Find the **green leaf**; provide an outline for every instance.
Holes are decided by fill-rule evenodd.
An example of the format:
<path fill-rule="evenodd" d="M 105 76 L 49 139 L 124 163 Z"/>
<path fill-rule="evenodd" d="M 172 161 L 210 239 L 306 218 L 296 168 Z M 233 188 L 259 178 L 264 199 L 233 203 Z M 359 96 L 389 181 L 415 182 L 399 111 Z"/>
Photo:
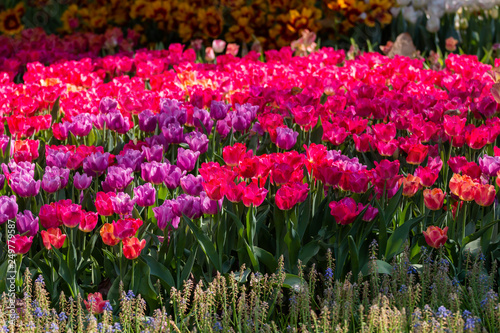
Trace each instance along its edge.
<path fill-rule="evenodd" d="M 375 260 L 376 266 L 376 273 L 381 274 L 386 274 L 391 275 L 393 270 L 393 267 L 388 263 L 384 261 L 380 260 Z M 367 262 L 361 270 L 362 274 L 366 276 L 370 275 L 370 262 Z"/>
<path fill-rule="evenodd" d="M 187 280 L 188 277 L 192 270 L 196 256 L 198 248 L 196 246 L 191 252 L 191 253 L 183 269 L 180 277 L 180 281 L 177 281 L 179 287 L 182 285 L 183 281 Z M 177 267 L 178 270 L 181 267 Z"/>
<path fill-rule="evenodd" d="M 60 108 L 60 96 L 59 96 L 54 103 L 54 105 L 53 105 L 50 113 L 52 118 L 52 123 L 54 123 L 58 121 L 59 114 Z"/>
<path fill-rule="evenodd" d="M 256 257 L 262 262 L 263 262 L 270 272 L 272 272 L 276 271 L 278 265 L 273 255 L 269 252 L 259 247 L 254 246 L 253 250 Z"/>
<path fill-rule="evenodd" d="M 351 258 L 351 263 L 352 271 L 354 278 L 356 278 L 359 272 L 359 256 L 357 247 L 353 238 L 350 234 L 348 238 L 348 240 L 349 250 Z"/>
<path fill-rule="evenodd" d="M 312 241 L 300 248 L 299 254 L 299 258 L 304 265 L 308 263 L 310 259 L 316 255 L 319 251 L 320 247 L 319 245 L 319 241 Z"/>
<path fill-rule="evenodd" d="M 151 275 L 158 277 L 162 283 L 170 289 L 170 288 L 175 286 L 175 282 L 173 277 L 171 273 L 168 268 L 167 268 L 162 264 L 153 259 L 151 256 L 147 255 L 141 255 L 141 259 L 145 261 L 150 268 L 150 271 Z"/>
<path fill-rule="evenodd" d="M 222 267 L 222 263 L 220 262 L 215 248 L 212 242 L 201 229 L 192 222 L 188 217 L 183 214 L 183 218 L 190 228 L 201 247 L 203 251 L 208 257 L 212 264 L 215 266 L 216 270 L 221 271 Z"/>
<path fill-rule="evenodd" d="M 385 253 L 386 260 L 391 260 L 393 257 L 401 252 L 404 244 L 410 233 L 412 228 L 419 222 L 423 219 L 423 215 L 405 222 L 404 224 L 395 229 L 391 236 L 389 238 L 387 242 L 387 247 Z"/>
<path fill-rule="evenodd" d="M 305 280 L 296 275 L 292 274 L 286 274 L 285 279 L 283 285 L 286 289 L 287 288 L 291 289 L 292 288 L 296 290 L 300 290 L 301 285 L 305 284 Z"/>

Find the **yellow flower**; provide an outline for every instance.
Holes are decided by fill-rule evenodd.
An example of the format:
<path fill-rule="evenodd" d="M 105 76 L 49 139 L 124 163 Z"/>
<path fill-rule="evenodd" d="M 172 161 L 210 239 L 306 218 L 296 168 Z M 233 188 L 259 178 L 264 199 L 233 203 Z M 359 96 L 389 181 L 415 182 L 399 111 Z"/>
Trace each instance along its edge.
<path fill-rule="evenodd" d="M 242 41 L 246 43 L 250 42 L 254 33 L 254 29 L 251 28 L 249 24 L 249 18 L 245 17 L 240 17 L 237 22 L 237 24 L 230 27 L 228 33 L 225 34 L 226 41 L 231 42 L 238 41 Z"/>
<path fill-rule="evenodd" d="M 78 7 L 76 4 L 72 4 L 65 10 L 61 17 L 61 22 L 62 20 L 63 25 L 59 30 L 60 32 L 71 33 L 79 26 L 78 11 Z"/>
<path fill-rule="evenodd" d="M 171 9 L 170 1 L 167 1 L 157 0 L 153 2 L 146 6 L 145 11 L 144 13 L 146 18 L 151 19 L 158 22 L 168 20 Z"/>
<path fill-rule="evenodd" d="M 192 39 L 194 35 L 198 28 L 198 21 L 196 13 L 196 9 L 187 2 L 182 2 L 178 4 L 178 5 L 173 15 L 178 25 L 178 32 L 184 43 Z"/>
<path fill-rule="evenodd" d="M 201 7 L 198 11 L 198 16 L 199 26 L 203 33 L 207 36 L 213 38 L 217 38 L 222 32 L 222 28 L 223 20 L 221 12 L 212 6 L 205 9 Z"/>
<path fill-rule="evenodd" d="M 24 27 L 21 22 L 21 18 L 24 14 L 25 9 L 23 3 L 20 3 L 14 7 L 1 12 L 0 13 L 0 32 L 7 34 L 12 35 L 16 34 L 22 31 Z"/>
<path fill-rule="evenodd" d="M 147 6 L 148 5 L 146 1 L 142 0 L 138 0 L 133 2 L 130 8 L 130 12 L 129 14 L 132 19 L 135 19 L 139 17 L 143 17 L 145 15 L 145 11 Z"/>

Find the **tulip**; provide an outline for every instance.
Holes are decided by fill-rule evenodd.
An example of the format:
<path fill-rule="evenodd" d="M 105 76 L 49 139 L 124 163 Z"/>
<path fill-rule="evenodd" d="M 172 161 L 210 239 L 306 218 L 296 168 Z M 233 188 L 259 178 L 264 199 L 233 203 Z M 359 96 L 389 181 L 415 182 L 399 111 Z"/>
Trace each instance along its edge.
<path fill-rule="evenodd" d="M 212 48 L 215 53 L 222 53 L 224 50 L 226 46 L 226 42 L 224 40 L 216 39 L 212 41 Z"/>
<path fill-rule="evenodd" d="M 177 122 L 167 124 L 167 125 L 162 127 L 162 132 L 165 139 L 167 143 L 178 144 L 183 142 L 184 140 L 183 126 L 181 125 L 176 121 Z"/>
<path fill-rule="evenodd" d="M 363 204 L 356 204 L 355 200 L 351 198 L 347 197 L 337 202 L 334 201 L 330 202 L 329 206 L 331 209 L 331 215 L 334 216 L 335 220 L 337 224 L 346 225 L 353 223 L 356 218 L 363 209 Z"/>
<path fill-rule="evenodd" d="M 124 191 L 127 186 L 132 182 L 134 178 L 132 172 L 134 171 L 130 168 L 125 168 L 118 166 L 109 166 L 105 181 L 102 184 L 104 190 L 117 191 Z"/>
<path fill-rule="evenodd" d="M 38 151 L 40 142 L 37 140 L 20 140 L 15 142 L 13 148 L 13 160 L 17 163 L 24 161 L 31 162 L 39 157 L 39 153 Z"/>
<path fill-rule="evenodd" d="M 230 166 L 237 166 L 241 160 L 245 157 L 247 148 L 244 144 L 240 143 L 236 143 L 232 146 L 227 146 L 223 148 L 223 158 L 225 163 Z"/>
<path fill-rule="evenodd" d="M 103 114 L 107 114 L 112 111 L 117 110 L 118 103 L 115 99 L 106 96 L 102 98 L 99 104 L 99 111 Z"/>
<path fill-rule="evenodd" d="M 116 196 L 116 194 L 112 192 L 106 193 L 102 192 L 98 192 L 96 196 L 95 206 L 96 206 L 97 213 L 102 216 L 110 216 L 114 213 L 113 206 L 111 199 L 111 198 Z"/>
<path fill-rule="evenodd" d="M 205 60 L 209 62 L 214 60 L 215 59 L 215 55 L 214 51 L 212 47 L 207 47 L 205 50 Z"/>
<path fill-rule="evenodd" d="M 421 187 L 421 181 L 419 177 L 416 177 L 411 174 L 408 174 L 407 177 L 403 178 L 400 179 L 399 183 L 400 187 L 402 183 L 403 187 L 403 195 L 409 197 L 413 197 L 416 193 Z"/>
<path fill-rule="evenodd" d="M 162 184 L 167 176 L 169 169 L 170 163 L 159 163 L 154 161 L 149 163 L 143 163 L 141 166 L 141 177 L 147 182 L 157 185 Z"/>
<path fill-rule="evenodd" d="M 426 189 L 423 191 L 424 203 L 427 208 L 434 211 L 441 209 L 443 207 L 444 199 L 447 193 L 443 193 L 442 189 L 438 188 L 433 188 L 435 189 Z"/>
<path fill-rule="evenodd" d="M 177 166 L 183 171 L 192 171 L 194 168 L 197 160 L 200 154 L 200 152 L 195 152 L 191 150 L 179 147 L 178 149 L 177 158 Z"/>
<path fill-rule="evenodd" d="M 70 152 L 65 152 L 58 150 L 47 148 L 46 149 L 46 165 L 51 167 L 53 166 L 61 168 L 65 168 L 67 164 L 67 162 L 70 156 Z"/>
<path fill-rule="evenodd" d="M 158 224 L 159 230 L 164 230 L 169 223 L 176 229 L 180 221 L 180 217 L 176 215 L 173 210 L 173 205 L 174 205 L 172 200 L 165 200 L 161 206 L 153 208 L 153 212 Z"/>
<path fill-rule="evenodd" d="M 455 116 L 445 115 L 443 125 L 446 135 L 453 137 L 459 136 L 464 130 L 467 119 L 459 116 Z"/>
<path fill-rule="evenodd" d="M 83 166 L 84 172 L 88 175 L 93 177 L 102 175 L 109 165 L 109 161 L 110 153 L 105 153 L 97 152 L 92 154 L 85 158 L 83 162 Z"/>
<path fill-rule="evenodd" d="M 14 253 L 15 254 L 23 254 L 27 253 L 30 249 L 32 244 L 33 238 L 33 236 L 27 237 L 28 236 L 23 236 L 16 234 L 9 240 L 8 245 L 8 249 Z"/>
<path fill-rule="evenodd" d="M 224 180 L 218 179 L 214 179 L 207 182 L 203 182 L 202 185 L 207 195 L 211 200 L 215 200 L 216 201 L 222 199 L 224 196 L 226 188 L 226 184 Z"/>
<path fill-rule="evenodd" d="M 419 166 L 415 171 L 415 177 L 421 178 L 420 179 L 421 183 L 422 186 L 429 187 L 433 185 L 436 181 L 439 175 L 439 170 L 434 170 L 429 167 L 425 167 Z"/>
<path fill-rule="evenodd" d="M 457 196 L 464 201 L 470 201 L 474 200 L 476 187 L 477 184 L 472 180 L 472 178 L 466 175 L 462 176 L 458 174 L 454 174 L 450 180 L 449 185 L 451 193 Z"/>
<path fill-rule="evenodd" d="M 168 189 L 172 190 L 176 188 L 180 185 L 180 178 L 184 176 L 186 172 L 181 170 L 180 168 L 174 165 L 170 165 L 167 172 L 164 182 Z"/>
<path fill-rule="evenodd" d="M 31 197 L 35 196 L 39 193 L 41 182 L 41 180 L 35 181 L 32 175 L 28 172 L 24 170 L 19 171 L 21 172 L 15 172 L 10 175 L 10 185 L 14 193 L 15 193 L 21 197 Z"/>
<path fill-rule="evenodd" d="M 96 227 L 98 220 L 98 218 L 97 213 L 93 212 L 82 212 L 81 218 L 79 226 L 79 229 L 84 232 L 91 232 Z"/>
<path fill-rule="evenodd" d="M 353 140 L 355 144 L 355 147 L 356 151 L 361 152 L 366 152 L 370 151 L 370 146 L 372 142 L 371 136 L 366 133 L 364 133 L 360 135 L 354 134 L 353 136 Z"/>
<path fill-rule="evenodd" d="M 221 211 L 222 207 L 223 199 L 218 200 L 218 201 L 210 199 L 207 195 L 203 190 L 200 194 L 200 204 L 201 212 L 204 214 L 214 215 Z"/>
<path fill-rule="evenodd" d="M 479 157 L 479 166 L 481 170 L 482 173 L 489 176 L 495 176 L 500 169 L 500 157 L 498 156 L 493 157 L 491 156 L 485 155 L 483 158 Z"/>
<path fill-rule="evenodd" d="M 474 195 L 474 199 L 477 204 L 484 207 L 490 206 L 494 201 L 496 193 L 495 188 L 493 185 L 486 184 L 482 185 L 483 184 L 478 184 L 475 191 Z"/>
<path fill-rule="evenodd" d="M 432 247 L 437 249 L 445 244 L 448 237 L 447 238 L 447 233 L 448 227 L 443 228 L 445 229 L 440 229 L 439 227 L 435 226 L 429 226 L 426 231 L 423 232 L 426 241 L 428 245 Z"/>
<path fill-rule="evenodd" d="M 66 235 L 62 233 L 60 229 L 58 228 L 49 228 L 46 232 L 44 229 L 41 233 L 42 238 L 45 248 L 49 250 L 53 247 L 57 249 L 61 248 L 63 245 L 66 238 Z"/>
<path fill-rule="evenodd" d="M 100 234 L 104 244 L 108 245 L 109 246 L 113 246 L 119 243 L 121 239 L 116 238 L 114 235 L 114 229 L 113 224 L 107 223 L 105 223 L 100 230 Z"/>
<path fill-rule="evenodd" d="M 367 191 L 368 187 L 369 179 L 365 171 L 351 172 L 353 171 L 347 171 L 343 173 L 339 183 L 340 188 L 346 191 L 350 191 L 356 193 L 363 193 Z"/>
<path fill-rule="evenodd" d="M 146 183 L 145 185 L 139 186 L 135 188 L 134 189 L 134 198 L 138 198 L 136 202 L 138 206 L 143 207 L 147 207 L 152 206 L 155 204 L 156 194 L 156 189 L 150 184 L 152 183 Z"/>
<path fill-rule="evenodd" d="M 194 109 L 193 116 L 193 122 L 198 131 L 202 132 L 206 132 L 208 134 L 212 132 L 214 123 L 213 121 L 210 117 L 210 113 L 206 110 L 195 107 Z"/>
<path fill-rule="evenodd" d="M 259 166 L 260 161 L 259 157 L 256 156 L 254 157 L 245 158 L 239 162 L 239 172 L 241 177 L 246 178 L 251 178 L 256 176 Z"/>
<path fill-rule="evenodd" d="M 203 189 L 204 189 L 202 184 L 203 180 L 203 178 L 201 175 L 197 176 L 195 176 L 191 174 L 187 174 L 180 179 L 180 185 L 184 192 L 187 194 L 194 196 L 198 196 Z"/>
<path fill-rule="evenodd" d="M 117 163 L 117 167 L 118 165 L 124 169 L 129 168 L 135 172 L 141 171 L 140 167 L 144 159 L 144 153 L 139 150 L 132 149 L 128 149 L 124 152 L 120 153 L 120 155 L 116 156 Z"/>
<path fill-rule="evenodd" d="M 6 222 L 15 218 L 17 213 L 18 213 L 18 206 L 16 202 L 16 197 L 17 196 L 13 195 L 9 197 L 7 196 L 1 196 L 0 199 L 0 224 L 2 224 Z"/>
<path fill-rule="evenodd" d="M 163 146 L 158 144 L 151 147 L 149 147 L 143 146 L 142 149 L 143 153 L 149 163 L 154 161 L 157 162 L 161 162 L 163 158 Z M 142 170 L 142 162 L 141 164 L 141 172 Z"/>
<path fill-rule="evenodd" d="M 228 183 L 225 193 L 226 198 L 231 202 L 235 203 L 243 201 L 242 200 L 243 195 L 245 188 L 245 183 L 241 182 L 236 185 L 236 184 L 232 181 Z"/>
<path fill-rule="evenodd" d="M 429 146 L 427 146 L 420 144 L 414 144 L 409 147 L 407 151 L 408 155 L 406 159 L 406 162 L 410 164 L 417 165 L 421 164 L 423 162 L 429 151 Z"/>
<path fill-rule="evenodd" d="M 76 204 L 70 204 L 62 209 L 62 221 L 65 226 L 71 228 L 73 228 L 79 225 L 82 218 L 82 213 L 81 206 Z"/>
<path fill-rule="evenodd" d="M 151 110 L 144 110 L 138 115 L 139 121 L 139 127 L 141 131 L 146 132 L 151 132 L 149 133 L 155 132 L 156 127 L 158 123 L 157 116 L 158 115 L 154 114 Z"/>
<path fill-rule="evenodd" d="M 81 190 L 87 189 L 91 184 L 92 182 L 92 177 L 88 176 L 84 173 L 80 174 L 79 172 L 76 172 L 73 178 L 73 184 L 76 189 Z"/>
<path fill-rule="evenodd" d="M 363 221 L 367 221 L 368 222 L 372 221 L 378 214 L 378 209 L 370 205 L 368 205 L 368 208 L 362 218 Z"/>
<path fill-rule="evenodd" d="M 223 120 L 226 116 L 230 107 L 231 106 L 224 103 L 224 102 L 212 100 L 210 108 L 210 117 L 215 120 Z"/>
<path fill-rule="evenodd" d="M 133 210 L 136 199 L 131 199 L 128 193 L 120 192 L 114 197 L 110 198 L 114 212 L 121 216 L 129 216 L 132 211 Z"/>
<path fill-rule="evenodd" d="M 84 300 L 85 305 L 88 311 L 90 311 L 94 314 L 99 314 L 103 313 L 105 308 L 108 301 L 104 301 L 102 295 L 99 291 L 95 293 L 89 293 L 87 300 Z"/>
<path fill-rule="evenodd" d="M 39 217 L 34 218 L 30 210 L 26 210 L 22 213 L 20 213 L 16 215 L 16 225 L 19 232 L 24 235 L 29 236 L 35 236 L 37 233 L 39 229 Z"/>
<path fill-rule="evenodd" d="M 208 149 L 209 140 L 206 135 L 198 131 L 194 131 L 189 133 L 185 134 L 184 139 L 188 145 L 190 149 L 201 154 L 205 153 Z"/>
<path fill-rule="evenodd" d="M 276 145 L 280 148 L 285 150 L 289 150 L 290 149 L 296 144 L 297 138 L 299 133 L 292 130 L 292 129 L 285 127 L 280 127 L 276 129 L 277 136 L 276 139 Z"/>
<path fill-rule="evenodd" d="M 250 207 L 250 205 L 256 206 L 260 206 L 263 202 L 268 192 L 268 190 L 264 188 L 261 188 L 256 184 L 252 182 L 252 183 L 244 188 L 242 199 L 243 203 L 246 207 Z"/>
<path fill-rule="evenodd" d="M 134 236 L 137 232 L 140 227 L 143 223 L 143 221 L 139 219 L 127 218 L 123 219 L 121 219 L 116 222 L 113 222 L 113 228 L 114 236 L 118 239 L 125 239 L 125 238 Z"/>
<path fill-rule="evenodd" d="M 286 163 L 279 163 L 279 164 L 275 166 L 272 170 L 272 178 L 274 183 L 278 185 L 281 185 L 286 183 L 291 180 L 290 179 L 294 170 L 293 167 Z M 340 180 L 340 175 L 339 178 Z"/>
<path fill-rule="evenodd" d="M 131 260 L 136 259 L 144 248 L 146 244 L 146 240 L 142 239 L 144 240 L 139 241 L 137 237 L 133 237 L 131 238 L 127 238 L 123 239 L 123 254 L 126 258 Z"/>
<path fill-rule="evenodd" d="M 275 201 L 277 206 L 280 210 L 290 210 L 296 204 L 305 200 L 309 191 L 307 184 L 299 183 L 293 183 L 289 184 L 286 184 L 279 188 L 277 192 L 275 197 Z"/>

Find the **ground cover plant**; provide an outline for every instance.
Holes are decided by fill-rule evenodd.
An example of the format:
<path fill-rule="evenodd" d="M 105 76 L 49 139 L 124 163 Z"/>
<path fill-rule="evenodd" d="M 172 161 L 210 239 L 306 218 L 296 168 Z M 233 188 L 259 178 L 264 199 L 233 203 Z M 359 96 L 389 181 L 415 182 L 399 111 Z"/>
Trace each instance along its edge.
<path fill-rule="evenodd" d="M 499 272 L 498 193 L 500 164 L 498 103 L 500 99 L 500 69 L 479 62 L 476 56 L 448 55 L 441 70 L 432 70 L 423 60 L 398 57 L 392 59 L 376 53 L 351 54 L 325 47 L 313 53 L 304 46 L 304 56 L 295 55 L 290 47 L 258 53 L 251 50 L 243 59 L 224 52 L 225 43 L 211 63 L 200 63 L 201 54 L 175 43 L 166 49 L 43 64 L 29 62 L 18 81 L 6 73 L 0 85 L 4 131 L 0 139 L 3 187 L 0 191 L 1 254 L 0 290 L 14 290 L 19 299 L 20 318 L 37 309 L 32 303 L 31 279 L 35 280 L 35 297 L 43 312 L 42 325 L 55 323 L 50 306 L 64 312 L 70 296 L 74 307 L 81 307 L 83 297 L 90 312 L 102 313 L 101 324 L 106 326 L 129 306 L 137 307 L 134 325 L 142 326 L 147 317 L 178 328 L 208 331 L 248 324 L 218 303 L 209 309 L 198 309 L 202 304 L 211 305 L 210 291 L 224 283 L 242 283 L 232 296 L 251 312 L 255 307 L 251 297 L 246 304 L 245 281 L 265 280 L 279 287 L 267 286 L 260 301 L 268 303 L 247 316 L 277 315 L 268 298 L 283 294 L 289 301 L 283 322 L 273 317 L 276 327 L 318 329 L 323 300 L 336 297 L 311 290 L 301 296 L 305 285 L 333 292 L 352 292 L 352 309 L 341 318 L 326 317 L 323 328 L 384 330 L 387 323 L 375 321 L 376 316 L 395 316 L 398 330 L 408 330 L 420 322 L 426 332 L 436 327 L 431 318 L 448 327 L 497 329 Z M 175 299 L 187 301 L 200 281 L 199 298 L 210 301 L 178 305 Z M 264 317 L 247 317 L 266 331 Z M 409 309 L 419 310 L 422 321 L 410 318 Z M 430 277 L 441 276 L 443 285 L 431 284 Z M 96 331 L 88 316 L 83 328 Z M 458 286 L 455 304 L 447 297 Z M 162 308 L 168 304 L 173 308 L 170 318 Z M 199 311 L 209 311 L 211 318 L 198 317 Z M 293 307 L 292 298 L 309 303 Z M 72 317 L 76 326 L 84 318 Z M 121 325 L 132 325 L 132 321 L 123 319 Z M 229 299 L 218 294 L 216 302 Z"/>

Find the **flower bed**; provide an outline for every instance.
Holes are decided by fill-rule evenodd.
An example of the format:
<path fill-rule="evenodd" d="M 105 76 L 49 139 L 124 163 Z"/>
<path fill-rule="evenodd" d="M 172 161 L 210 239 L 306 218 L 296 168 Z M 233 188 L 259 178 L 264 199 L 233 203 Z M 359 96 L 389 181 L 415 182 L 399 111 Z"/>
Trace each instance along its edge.
<path fill-rule="evenodd" d="M 139 51 L 132 55 L 119 55 L 76 61 L 58 61 L 48 66 L 30 62 L 19 85 L 6 78 L 0 85 L 4 131 L 0 139 L 4 187 L 0 191 L 0 221 L 4 226 L 0 272 L 0 289 L 22 292 L 22 272 L 27 270 L 44 284 L 48 300 L 56 303 L 61 292 L 73 298 L 88 294 L 88 308 L 101 313 L 107 305 L 117 310 L 123 290 L 131 290 L 146 302 L 149 315 L 163 304 L 160 290 L 181 289 L 185 281 L 214 280 L 218 273 L 225 276 L 243 266 L 238 280 L 252 272 L 282 274 L 284 287 L 302 286 L 302 265 L 312 266 L 338 280 L 381 274 L 394 274 L 391 261 L 413 271 L 423 300 L 433 295 L 432 286 L 425 278 L 423 260 L 446 260 L 450 281 L 467 282 L 471 262 L 479 262 L 492 276 L 487 288 L 479 290 L 476 297 L 484 299 L 498 281 L 497 262 L 500 257 L 497 191 L 500 167 L 497 69 L 479 62 L 475 56 L 448 56 L 445 70 L 426 70 L 422 60 L 368 53 L 347 60 L 343 51 L 324 48 L 305 57 L 294 56 L 291 48 L 249 54 L 240 59 L 230 54 L 217 56 L 215 64 L 196 63 L 196 53 L 176 44 L 163 51 Z M 475 309 L 474 315 L 486 320 L 486 312 Z M 455 313 L 465 308 L 446 306 Z M 370 250 L 375 239 L 378 251 Z M 92 298 L 100 307 L 93 308 Z"/>

